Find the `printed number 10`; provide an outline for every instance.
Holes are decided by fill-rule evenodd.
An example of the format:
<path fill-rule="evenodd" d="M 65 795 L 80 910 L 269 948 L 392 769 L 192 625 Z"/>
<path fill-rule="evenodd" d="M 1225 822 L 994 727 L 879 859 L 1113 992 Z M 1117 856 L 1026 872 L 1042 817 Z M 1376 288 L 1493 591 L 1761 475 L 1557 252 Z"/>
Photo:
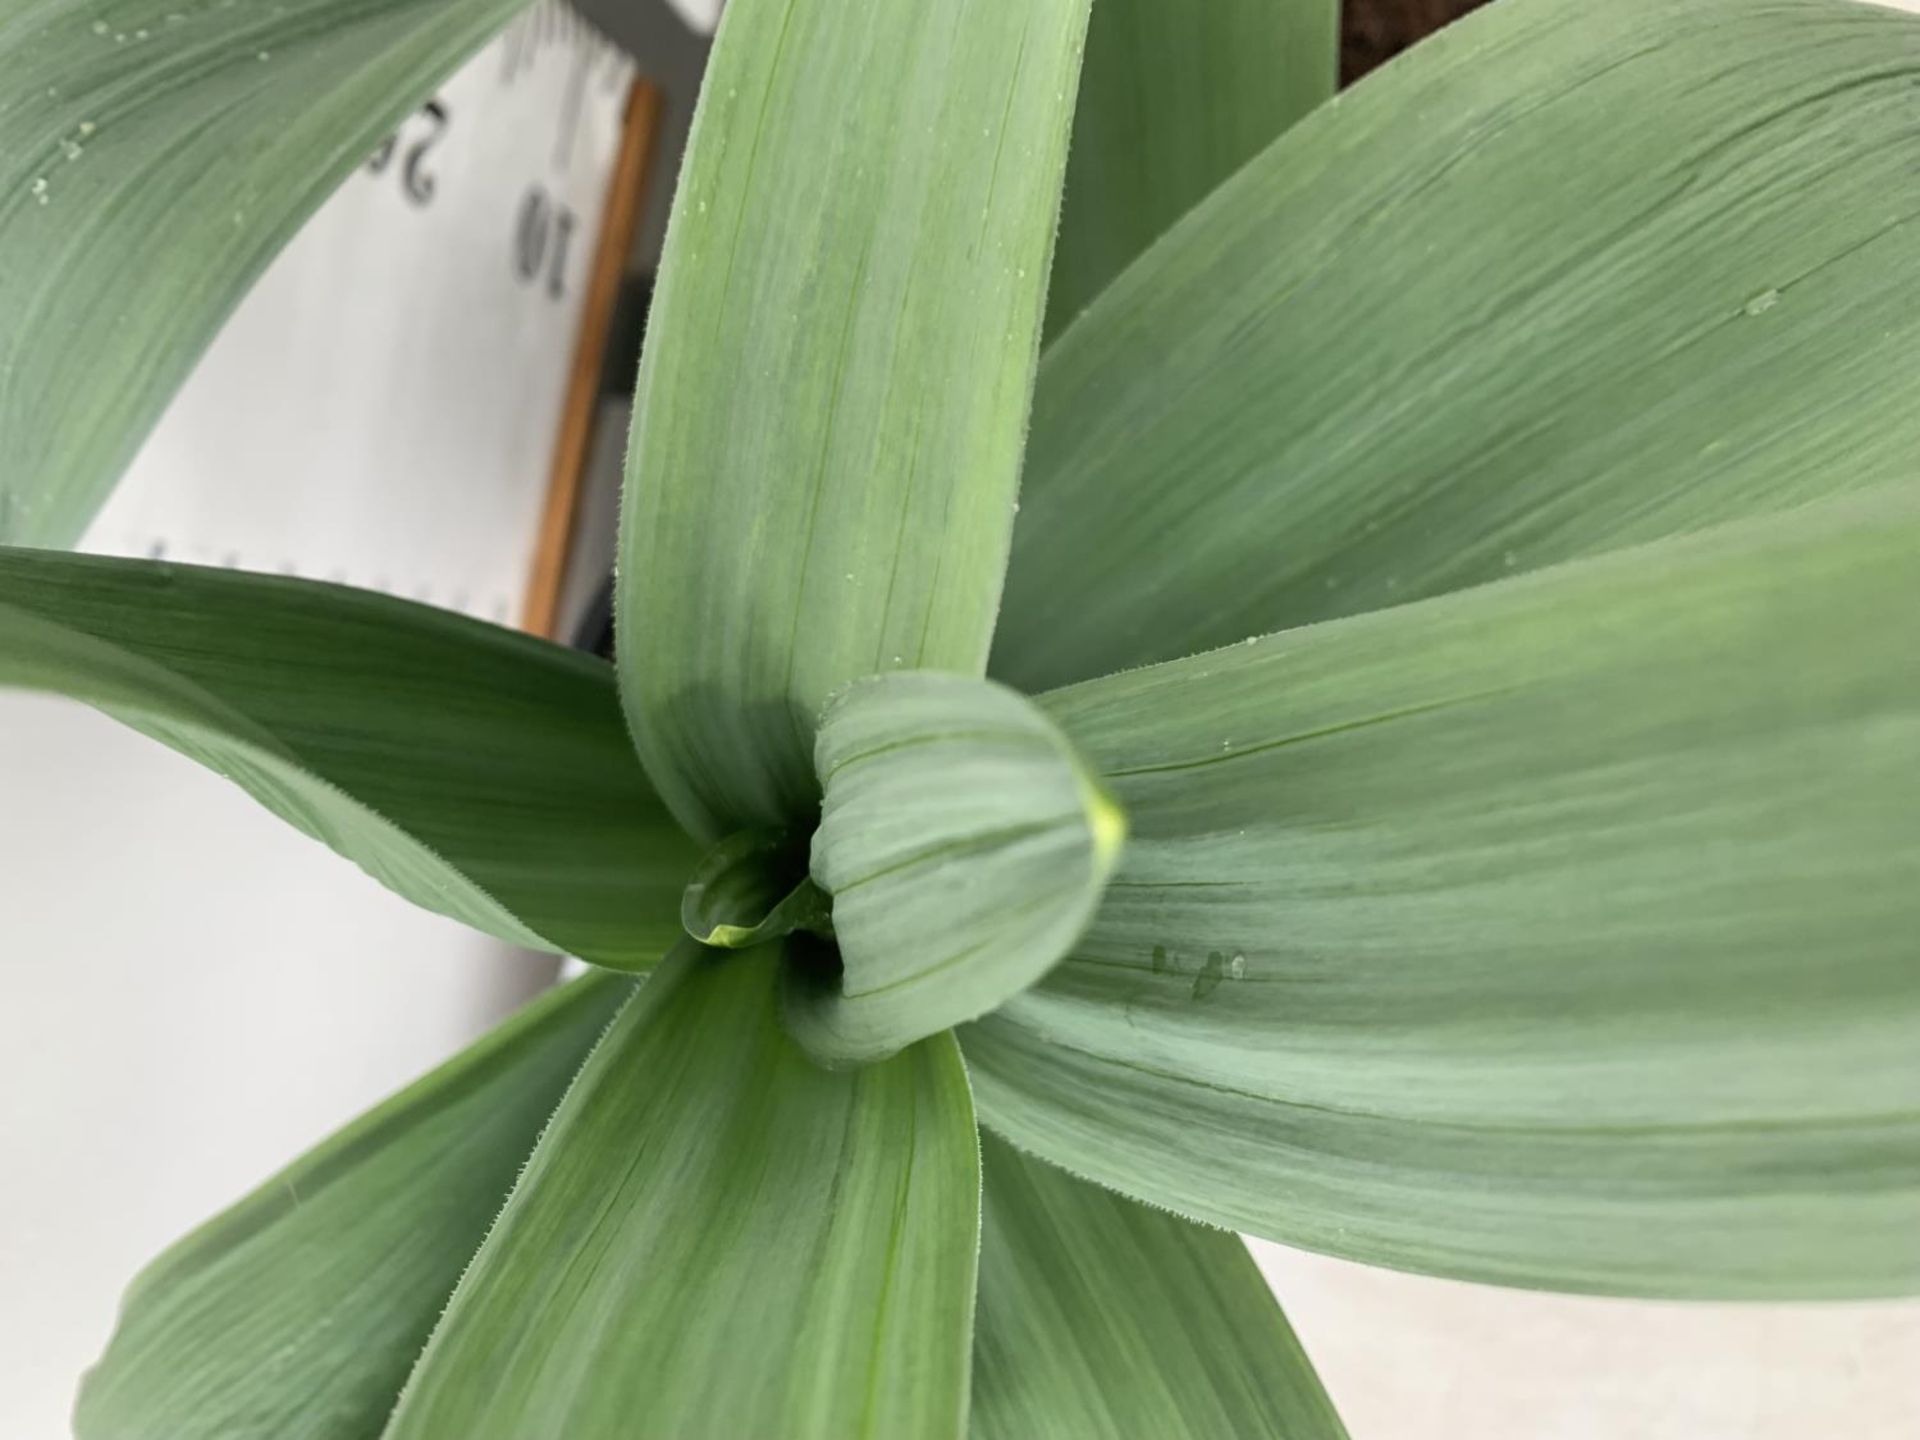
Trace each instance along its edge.
<path fill-rule="evenodd" d="M 540 185 L 534 184 L 528 191 L 520 208 L 514 236 L 514 269 L 523 283 L 538 283 L 543 272 L 548 295 L 557 300 L 565 295 L 564 279 L 568 253 L 577 222 L 574 213 L 563 203 L 552 200 Z"/>

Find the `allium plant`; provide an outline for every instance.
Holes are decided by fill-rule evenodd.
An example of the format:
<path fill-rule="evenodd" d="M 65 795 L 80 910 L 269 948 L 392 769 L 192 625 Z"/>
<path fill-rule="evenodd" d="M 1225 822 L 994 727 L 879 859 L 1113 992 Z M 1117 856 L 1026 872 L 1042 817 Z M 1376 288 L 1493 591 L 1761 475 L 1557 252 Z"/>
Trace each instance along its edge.
<path fill-rule="evenodd" d="M 270 245 L 507 6 L 470 0 L 13 0 L 0 23 L 0 535 L 0 680 L 81 698 L 216 768 L 403 895 L 489 932 L 594 966 L 187 1238 L 139 1278 L 77 1408 L 82 1440 L 609 1440 L 613 1437 L 1320 1437 L 1341 1426 L 1233 1230 L 1392 1267 L 1562 1291 L 1761 1300 L 1920 1291 L 1920 159 L 1920 32 L 1912 18 L 1839 0 L 1500 0 L 1334 100 L 1329 0 L 1098 1 L 1020 0 L 734 0 L 721 27 L 678 191 L 640 383 L 626 484 L 616 667 L 459 617 L 322 584 L 56 554 L 101 489 Z"/>

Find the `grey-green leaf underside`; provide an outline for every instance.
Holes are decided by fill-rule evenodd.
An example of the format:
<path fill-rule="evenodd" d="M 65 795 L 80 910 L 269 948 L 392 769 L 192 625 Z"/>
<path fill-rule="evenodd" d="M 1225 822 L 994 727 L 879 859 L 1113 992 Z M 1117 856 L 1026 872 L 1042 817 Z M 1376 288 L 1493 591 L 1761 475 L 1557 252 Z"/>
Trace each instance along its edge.
<path fill-rule="evenodd" d="M 378 1434 L 418 1353 L 562 1092 L 631 985 L 604 975 L 582 979 L 542 999 L 471 1048 L 347 1128 L 154 1261 L 129 1290 L 109 1347 L 83 1383 L 74 1419 L 77 1440 L 370 1440 Z"/>
<path fill-rule="evenodd" d="M 994 673 L 1029 692 L 1295 625 L 1376 608 L 1909 475 L 1920 432 L 1909 375 L 1920 343 L 1920 168 L 1911 159 L 1920 142 L 1920 18 L 1846 0 L 1504 0 L 1452 26 L 1298 123 L 1142 257 L 1048 352 L 1040 376 Z"/>
<path fill-rule="evenodd" d="M 595 1052 L 547 1131 L 500 1220 L 460 1285 L 385 1434 L 387 1440 L 523 1440 L 534 1435 L 731 1440 L 757 1435 L 796 1440 L 958 1439 L 964 1428 L 979 1211 L 979 1156 L 965 1070 L 951 1035 L 933 1039 L 881 1065 L 832 1074 L 811 1064 L 781 1031 L 777 1010 L 778 945 L 742 952 L 703 951 L 687 942 L 651 977 Z"/>
<path fill-rule="evenodd" d="M 829 704 L 821 722 L 814 763 L 826 798 L 812 848 L 812 878 L 830 899 L 841 973 L 825 980 L 797 976 L 788 993 L 788 1024 L 810 1053 L 828 1064 L 870 1060 L 984 1013 L 1047 973 L 1086 927 L 1124 840 L 1125 817 L 1087 771 L 1055 724 L 1029 700 L 992 682 L 937 672 L 900 672 L 855 683 Z"/>
<path fill-rule="evenodd" d="M 0 372 L 0 544 L 65 546 L 76 538 L 226 314 L 302 221 L 401 116 L 517 9 L 522 0 L 286 0 L 272 5 L 218 0 L 13 0 L 0 19 Z"/>
<path fill-rule="evenodd" d="M 276 813 L 413 902 L 512 941 L 628 969 L 648 969 L 679 934 L 677 900 L 695 853 L 652 793 L 627 740 L 610 667 L 575 652 L 439 610 L 345 587 L 193 567 L 0 549 L 0 683 L 81 699 L 227 776 Z"/>
<path fill-rule="evenodd" d="M 888 668 L 984 669 L 1004 571 L 1088 0 L 835 0 L 733 0 L 720 27 L 675 205 L 638 390 L 621 537 L 622 685 L 644 762 L 676 815 L 709 844 L 736 829 L 809 823 L 818 799 L 811 766 L 814 721 L 826 699 L 848 681 Z"/>
<path fill-rule="evenodd" d="M 1334 622 L 1055 692 L 1044 703 L 1127 806 L 1134 833 L 1098 916 L 1068 962 L 963 1035 L 984 1121 L 1070 1170 L 1199 1218 L 1356 1259 L 1495 1282 L 1580 1291 L 1737 1298 L 1877 1296 L 1920 1291 L 1920 679 L 1910 618 L 1920 611 L 1920 497 L 1909 487 L 1719 528 L 1376 614 Z"/>
<path fill-rule="evenodd" d="M 983 1135 L 984 1189 L 970 1440 L 1344 1440 L 1345 1430 L 1266 1284 L 1239 1238 L 1148 1208 L 1038 1162 L 987 1133 Z"/>
<path fill-rule="evenodd" d="M 1171 4 L 1166 0 L 1097 0 L 1092 11 L 1066 177 L 1064 203 L 1048 298 L 1047 331 L 1053 336 L 1181 216 L 1292 123 L 1334 93 L 1340 25 L 1338 0 L 1208 0 L 1202 4 Z"/>

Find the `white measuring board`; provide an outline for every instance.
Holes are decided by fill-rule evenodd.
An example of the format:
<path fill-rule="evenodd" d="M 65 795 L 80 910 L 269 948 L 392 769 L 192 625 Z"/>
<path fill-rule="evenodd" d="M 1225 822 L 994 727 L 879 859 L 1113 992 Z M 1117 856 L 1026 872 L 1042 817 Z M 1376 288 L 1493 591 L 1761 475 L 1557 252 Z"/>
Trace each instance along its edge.
<path fill-rule="evenodd" d="M 609 176 L 618 152 L 633 63 L 568 10 L 546 0 L 444 84 L 314 216 L 237 308 L 84 538 L 81 549 L 325 578 L 388 591 L 508 623 L 519 616 Z"/>

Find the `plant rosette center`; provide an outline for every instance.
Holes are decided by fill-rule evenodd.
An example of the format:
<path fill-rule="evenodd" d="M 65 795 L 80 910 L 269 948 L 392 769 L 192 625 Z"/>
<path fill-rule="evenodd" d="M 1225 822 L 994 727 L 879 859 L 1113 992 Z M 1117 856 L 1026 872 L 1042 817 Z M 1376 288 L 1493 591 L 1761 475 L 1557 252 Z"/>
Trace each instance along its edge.
<path fill-rule="evenodd" d="M 682 898 L 686 933 L 704 945 L 733 950 L 782 941 L 789 953 L 782 1011 L 789 1029 L 815 1059 L 830 1066 L 869 1062 L 989 1011 L 1033 984 L 1064 957 L 1090 921 L 1125 840 L 1125 816 L 1054 722 L 1028 699 L 995 682 L 924 670 L 855 681 L 826 704 L 813 758 L 822 800 L 819 821 L 809 837 L 798 829 L 743 829 L 719 843 L 698 866 Z"/>

